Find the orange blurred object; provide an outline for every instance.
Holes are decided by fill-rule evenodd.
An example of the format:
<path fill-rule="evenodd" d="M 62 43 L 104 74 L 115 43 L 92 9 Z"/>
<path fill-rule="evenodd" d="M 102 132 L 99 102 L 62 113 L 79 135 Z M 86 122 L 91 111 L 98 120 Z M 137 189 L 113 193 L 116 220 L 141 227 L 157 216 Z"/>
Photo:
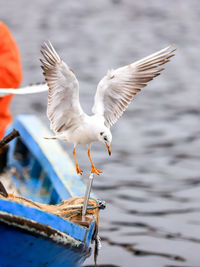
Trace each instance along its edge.
<path fill-rule="evenodd" d="M 0 21 L 0 88 L 18 88 L 22 80 L 22 69 L 20 57 L 20 53 L 16 43 L 11 33 L 8 28 L 4 23 Z M 13 96 L 9 95 L 10 96 L 0 97 L 0 139 L 2 139 L 4 135 L 6 129 L 8 125 L 12 122 L 12 118 L 9 107 L 11 100 Z"/>

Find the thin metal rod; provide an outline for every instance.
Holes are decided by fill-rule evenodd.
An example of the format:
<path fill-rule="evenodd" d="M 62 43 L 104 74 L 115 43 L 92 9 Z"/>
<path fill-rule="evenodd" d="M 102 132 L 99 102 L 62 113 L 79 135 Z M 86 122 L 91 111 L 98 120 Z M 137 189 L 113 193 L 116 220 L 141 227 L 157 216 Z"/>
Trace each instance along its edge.
<path fill-rule="evenodd" d="M 94 175 L 92 172 L 89 177 L 86 190 L 84 202 L 82 211 L 82 215 L 85 216 L 86 214 L 88 203 L 89 199 L 92 186 Z"/>

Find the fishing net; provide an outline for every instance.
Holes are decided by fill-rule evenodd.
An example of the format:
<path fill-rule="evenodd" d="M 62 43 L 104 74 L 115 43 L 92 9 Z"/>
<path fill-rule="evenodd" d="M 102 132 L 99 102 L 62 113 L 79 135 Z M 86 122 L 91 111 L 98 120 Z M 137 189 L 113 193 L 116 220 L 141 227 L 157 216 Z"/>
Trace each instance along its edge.
<path fill-rule="evenodd" d="M 73 197 L 60 203 L 56 205 L 52 205 L 44 204 L 30 200 L 26 198 L 12 194 L 9 194 L 5 195 L 5 194 L 1 192 L 0 194 L 0 198 L 6 199 L 7 200 L 16 202 L 30 207 L 37 208 L 46 212 L 54 214 L 63 218 L 64 219 L 69 220 L 78 224 L 81 224 L 87 226 L 87 219 L 86 219 L 84 224 L 81 219 L 82 214 L 82 210 L 84 199 L 84 197 Z M 98 228 L 99 225 L 99 208 L 103 208 L 102 207 L 97 200 L 89 198 L 86 215 L 93 215 L 94 221 L 95 219 Z"/>

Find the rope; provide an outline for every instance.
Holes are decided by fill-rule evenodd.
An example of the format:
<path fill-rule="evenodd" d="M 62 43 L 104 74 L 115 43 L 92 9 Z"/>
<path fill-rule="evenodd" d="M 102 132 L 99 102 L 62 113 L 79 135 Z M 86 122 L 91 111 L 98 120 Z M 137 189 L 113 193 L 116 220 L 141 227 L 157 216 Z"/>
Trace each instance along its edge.
<path fill-rule="evenodd" d="M 61 217 L 67 220 L 73 221 L 75 220 L 77 224 L 80 219 L 78 216 L 82 215 L 82 210 L 84 199 L 84 197 L 73 197 L 67 200 L 63 201 L 57 205 L 51 205 L 39 203 L 25 198 L 20 196 L 16 196 L 13 194 L 8 194 L 8 197 L 6 197 L 2 194 L 0 194 L 0 198 L 5 198 L 15 202 L 39 209 L 56 215 Z M 97 200 L 90 198 L 88 202 L 87 211 L 86 215 L 87 214 L 92 214 L 97 224 L 97 228 L 99 225 L 99 208 L 101 208 L 101 206 Z"/>

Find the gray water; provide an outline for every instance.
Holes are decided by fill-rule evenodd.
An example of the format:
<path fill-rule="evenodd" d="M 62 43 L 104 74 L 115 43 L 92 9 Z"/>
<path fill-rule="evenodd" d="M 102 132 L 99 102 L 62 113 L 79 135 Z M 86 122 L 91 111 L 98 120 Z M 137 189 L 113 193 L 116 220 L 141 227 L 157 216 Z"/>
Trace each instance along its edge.
<path fill-rule="evenodd" d="M 101 213 L 100 232 L 103 247 L 100 252 L 98 260 L 100 266 L 146 267 L 200 267 L 200 170 L 199 166 L 200 154 L 200 74 L 200 1 L 168 0 L 164 1 L 156 0 L 102 0 L 72 1 L 39 0 L 31 1 L 22 0 L 14 1 L 1 1 L 0 17 L 10 28 L 20 48 L 24 72 L 23 85 L 43 81 L 39 60 L 41 43 L 46 40 L 50 39 L 62 57 L 75 72 L 80 82 L 80 95 L 81 103 L 85 111 L 90 113 L 97 84 L 109 68 L 115 68 L 132 62 L 173 43 L 178 49 L 176 55 L 166 67 L 166 70 L 138 95 L 123 116 L 113 128 L 112 157 L 108 156 L 103 144 L 94 144 L 92 151 L 92 156 L 97 167 L 103 171 L 103 175 L 95 178 L 94 191 L 99 197 L 107 202 L 107 209 Z M 14 116 L 23 113 L 30 113 L 40 116 L 45 125 L 49 125 L 46 115 L 47 93 L 39 95 L 23 96 L 16 96 L 11 107 Z M 84 170 L 84 178 L 86 182 L 90 167 L 86 147 L 80 147 L 77 152 L 80 167 Z M 66 151 L 72 156 L 72 145 L 62 143 Z M 85 266 L 93 266 L 93 257 L 85 262 Z"/>

